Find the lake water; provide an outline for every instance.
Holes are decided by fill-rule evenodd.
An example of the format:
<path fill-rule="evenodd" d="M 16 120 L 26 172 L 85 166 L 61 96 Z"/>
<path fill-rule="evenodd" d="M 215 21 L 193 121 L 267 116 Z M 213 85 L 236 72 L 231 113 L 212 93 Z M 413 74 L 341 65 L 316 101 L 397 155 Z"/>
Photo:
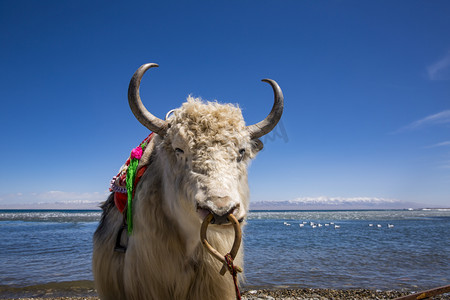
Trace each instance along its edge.
<path fill-rule="evenodd" d="M 246 288 L 301 287 L 346 289 L 351 288 L 420 290 L 450 284 L 450 210 L 433 210 L 331 211 L 251 211 L 244 232 Z M 21 287 L 71 281 L 93 281 L 91 269 L 92 237 L 100 218 L 100 211 L 46 211 L 0 210 L 0 287 Z"/>

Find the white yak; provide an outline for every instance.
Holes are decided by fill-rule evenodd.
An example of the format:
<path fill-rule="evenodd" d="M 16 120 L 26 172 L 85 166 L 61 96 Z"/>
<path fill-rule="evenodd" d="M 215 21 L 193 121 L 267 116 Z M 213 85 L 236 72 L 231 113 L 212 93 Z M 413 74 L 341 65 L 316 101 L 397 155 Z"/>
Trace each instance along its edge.
<path fill-rule="evenodd" d="M 208 230 L 208 241 L 222 254 L 229 252 L 234 240 L 234 229 L 226 217 L 231 213 L 244 225 L 249 206 L 249 191 L 247 179 L 247 170 L 249 163 L 262 148 L 260 137 L 270 132 L 280 120 L 283 109 L 283 96 L 280 88 L 275 81 L 268 79 L 263 80 L 271 85 L 274 92 L 274 103 L 270 113 L 263 121 L 246 127 L 240 108 L 233 105 L 202 101 L 191 97 L 166 120 L 155 117 L 143 106 L 139 94 L 140 81 L 145 72 L 158 64 L 145 64 L 138 69 L 131 79 L 128 94 L 130 107 L 137 119 L 155 134 L 143 156 L 147 155 L 148 167 L 136 187 L 132 206 L 133 230 L 129 237 L 125 232 L 121 233 L 124 217 L 115 206 L 113 194 L 102 204 L 103 213 L 100 223 L 94 235 L 93 268 L 95 285 L 101 300 L 188 299 L 233 299 L 235 295 L 232 277 L 228 273 L 223 276 L 218 273 L 222 265 L 201 246 L 200 229 L 202 221 L 211 212 L 214 218 Z M 120 243 L 127 248 L 123 253 L 115 251 L 116 239 L 119 234 Z M 243 253 L 240 249 L 235 260 L 236 265 L 243 266 Z"/>

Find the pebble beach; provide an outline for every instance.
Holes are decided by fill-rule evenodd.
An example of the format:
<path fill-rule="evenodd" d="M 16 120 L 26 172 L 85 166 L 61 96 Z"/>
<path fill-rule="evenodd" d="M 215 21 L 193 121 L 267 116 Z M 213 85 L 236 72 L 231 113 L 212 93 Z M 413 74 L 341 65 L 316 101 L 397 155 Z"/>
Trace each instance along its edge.
<path fill-rule="evenodd" d="M 383 299 L 394 299 L 398 297 L 406 296 L 411 294 L 410 292 L 392 291 L 377 291 L 365 289 L 333 290 L 335 289 L 311 289 L 306 288 L 302 289 L 271 289 L 247 290 L 242 292 L 242 300 L 324 300 L 328 299 L 341 300 L 355 299 L 356 300 Z M 14 298 L 0 298 L 3 299 L 28 300 L 84 300 L 100 300 L 97 296 L 61 296 L 64 292 L 65 291 L 54 291 L 48 290 L 46 291 L 35 291 L 41 295 L 37 296 Z M 443 294 L 428 299 L 435 299 L 439 300 L 444 299 L 450 299 L 450 294 Z M 92 294 L 93 290 L 80 292 L 82 294 Z M 59 294 L 60 296 L 54 296 L 55 294 Z"/>

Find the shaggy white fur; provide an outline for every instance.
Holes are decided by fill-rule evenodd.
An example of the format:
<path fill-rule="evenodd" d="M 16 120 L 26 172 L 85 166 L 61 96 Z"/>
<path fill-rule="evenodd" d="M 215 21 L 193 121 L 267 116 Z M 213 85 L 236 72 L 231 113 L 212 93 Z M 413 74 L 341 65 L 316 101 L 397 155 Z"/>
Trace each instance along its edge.
<path fill-rule="evenodd" d="M 231 275 L 220 276 L 219 272 L 221 265 L 200 244 L 200 227 L 206 211 L 210 211 L 219 215 L 232 212 L 238 219 L 244 220 L 248 211 L 249 201 L 249 192 L 247 180 L 247 169 L 250 161 L 261 148 L 261 142 L 250 138 L 240 109 L 236 106 L 203 101 L 190 97 L 168 120 L 169 128 L 164 137 L 154 136 L 154 149 L 150 155 L 148 168 L 136 188 L 133 210 L 134 229 L 129 239 L 126 253 L 113 252 L 117 233 L 122 223 L 122 216 L 114 207 L 112 196 L 103 205 L 104 210 L 101 222 L 94 236 L 93 269 L 96 287 L 101 299 L 233 299 L 235 294 Z M 219 252 L 226 254 L 231 248 L 234 238 L 232 225 L 211 225 L 208 230 L 208 240 Z M 237 265 L 243 266 L 242 245 L 235 261 Z M 123 244 L 127 242 L 124 236 Z"/>

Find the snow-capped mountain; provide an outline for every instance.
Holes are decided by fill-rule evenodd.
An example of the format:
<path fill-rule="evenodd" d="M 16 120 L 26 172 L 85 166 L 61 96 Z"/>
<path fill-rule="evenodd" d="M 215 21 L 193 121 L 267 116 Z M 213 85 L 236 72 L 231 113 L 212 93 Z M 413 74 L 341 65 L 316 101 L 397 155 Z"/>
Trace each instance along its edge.
<path fill-rule="evenodd" d="M 418 203 L 408 202 L 388 198 L 366 197 L 301 197 L 296 199 L 287 201 L 257 201 L 251 202 L 250 208 L 254 210 L 263 209 L 293 209 L 304 210 L 327 209 L 333 210 L 335 209 L 339 210 L 340 209 L 344 210 L 349 209 L 394 209 L 417 208 L 427 206 Z"/>

